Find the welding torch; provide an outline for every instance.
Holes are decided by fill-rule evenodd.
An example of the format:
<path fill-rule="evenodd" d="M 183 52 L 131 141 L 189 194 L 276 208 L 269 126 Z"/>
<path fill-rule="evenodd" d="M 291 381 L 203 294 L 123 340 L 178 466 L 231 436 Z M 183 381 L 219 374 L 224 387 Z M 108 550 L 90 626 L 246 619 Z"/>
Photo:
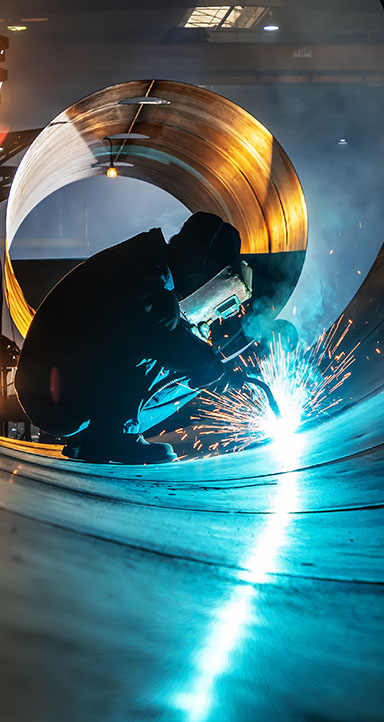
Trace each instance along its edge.
<path fill-rule="evenodd" d="M 266 383 L 262 381 L 255 375 L 251 373 L 245 373 L 244 383 L 252 386 L 256 386 L 262 389 L 266 396 L 270 407 L 276 417 L 281 418 L 281 413 L 279 407 L 273 394 L 270 388 Z"/>

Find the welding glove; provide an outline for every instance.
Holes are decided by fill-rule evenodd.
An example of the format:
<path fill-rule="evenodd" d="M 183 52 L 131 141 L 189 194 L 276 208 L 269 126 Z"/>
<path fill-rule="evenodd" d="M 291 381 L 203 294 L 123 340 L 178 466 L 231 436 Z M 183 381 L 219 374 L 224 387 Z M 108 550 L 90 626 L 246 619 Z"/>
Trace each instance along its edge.
<path fill-rule="evenodd" d="M 215 363 L 205 367 L 197 373 L 191 375 L 190 384 L 191 388 L 207 389 L 218 394 L 223 394 L 230 389 L 236 389 L 240 390 L 246 381 L 244 374 L 241 371 L 235 372 L 231 369 L 226 369 L 220 361 L 216 361 Z"/>
<path fill-rule="evenodd" d="M 220 378 L 209 387 L 209 390 L 213 391 L 218 394 L 223 394 L 230 390 L 240 390 L 246 382 L 246 378 L 243 372 L 239 371 L 234 372 L 232 369 L 225 370 L 224 368 L 224 372 Z"/>

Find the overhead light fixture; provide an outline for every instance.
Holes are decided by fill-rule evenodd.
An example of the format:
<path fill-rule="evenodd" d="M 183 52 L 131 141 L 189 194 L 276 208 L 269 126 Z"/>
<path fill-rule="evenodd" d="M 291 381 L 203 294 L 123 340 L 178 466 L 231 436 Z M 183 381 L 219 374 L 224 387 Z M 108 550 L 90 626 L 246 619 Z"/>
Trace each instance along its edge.
<path fill-rule="evenodd" d="M 110 159 L 109 166 L 106 172 L 107 177 L 112 178 L 116 178 L 118 174 L 118 172 L 114 164 L 113 160 L 113 156 L 112 141 L 110 137 L 106 137 L 105 139 L 106 141 L 107 139 L 110 144 Z"/>
<path fill-rule="evenodd" d="M 118 173 L 116 168 L 113 163 L 111 163 L 107 170 L 106 174 L 108 178 L 113 178 L 117 177 Z"/>
<path fill-rule="evenodd" d="M 266 22 L 263 28 L 265 32 L 275 32 L 279 30 L 280 29 L 278 24 L 276 23 L 272 13 L 270 10 L 266 19 Z"/>
<path fill-rule="evenodd" d="M 134 164 L 132 163 L 127 162 L 123 161 L 114 161 L 113 166 L 116 170 L 118 175 L 118 168 L 120 167 L 125 168 L 130 167 L 134 167 Z M 106 167 L 107 169 L 110 167 L 110 163 L 101 161 L 102 162 L 97 162 L 91 165 L 92 168 L 97 168 Z M 117 177 L 113 175 L 109 177 Z"/>
<path fill-rule="evenodd" d="M 27 29 L 27 26 L 23 25 L 10 25 L 6 28 L 10 31 L 15 32 L 19 32 L 23 31 Z"/>
<path fill-rule="evenodd" d="M 138 96 L 136 97 L 128 98 L 120 100 L 118 104 L 127 105 L 133 104 L 133 105 L 137 104 L 142 105 L 169 105 L 170 101 L 165 99 L 152 96 Z"/>
<path fill-rule="evenodd" d="M 148 137 L 150 136 L 139 133 L 130 133 L 126 132 L 128 133 L 119 133 L 108 136 L 112 139 L 119 139 L 123 140 L 133 139 L 131 140 L 140 139 L 144 139 L 146 140 L 150 138 Z"/>
<path fill-rule="evenodd" d="M 345 138 L 341 138 L 338 142 L 338 144 L 343 146 L 348 144 L 348 142 Z"/>

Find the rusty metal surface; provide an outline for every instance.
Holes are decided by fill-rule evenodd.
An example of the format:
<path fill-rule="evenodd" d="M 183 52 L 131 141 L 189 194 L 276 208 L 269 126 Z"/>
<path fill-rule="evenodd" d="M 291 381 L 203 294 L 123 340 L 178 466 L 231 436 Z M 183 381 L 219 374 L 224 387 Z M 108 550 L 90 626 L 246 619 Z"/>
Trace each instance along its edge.
<path fill-rule="evenodd" d="M 119 163 L 119 174 L 134 177 L 154 184 L 171 193 L 192 211 L 203 210 L 217 213 L 225 220 L 234 224 L 240 231 L 243 253 L 273 253 L 305 250 L 307 241 L 307 211 L 303 192 L 296 173 L 287 155 L 269 131 L 251 115 L 229 100 L 202 88 L 173 81 L 143 80 L 124 83 L 103 89 L 79 101 L 62 113 L 42 131 L 22 160 L 11 188 L 7 214 L 7 240 L 9 248 L 18 229 L 31 210 L 49 194 L 69 183 L 91 176 L 105 173 L 109 162 L 109 144 L 105 137 L 128 132 L 140 133 L 148 137 L 129 140 L 113 139 L 113 160 Z M 22 292 L 13 276 L 11 264 L 8 257 L 6 263 L 7 288 L 6 293 L 12 315 L 21 333 L 25 335 L 32 317 L 27 305 L 23 304 Z M 166 99 L 168 104 L 121 104 L 122 100 L 146 96 Z"/>

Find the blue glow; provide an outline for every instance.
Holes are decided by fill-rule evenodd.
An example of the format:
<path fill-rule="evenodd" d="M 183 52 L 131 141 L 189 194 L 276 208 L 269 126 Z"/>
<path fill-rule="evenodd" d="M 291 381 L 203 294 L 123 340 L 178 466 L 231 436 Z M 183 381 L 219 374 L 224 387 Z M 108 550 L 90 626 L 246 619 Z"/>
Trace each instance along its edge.
<path fill-rule="evenodd" d="M 251 546 L 248 556 L 238 562 L 241 569 L 238 576 L 242 583 L 235 587 L 230 597 L 218 609 L 215 620 L 207 631 L 206 642 L 196 655 L 195 666 L 195 676 L 189 689 L 176 695 L 173 701 L 173 706 L 184 712 L 184 721 L 189 722 L 205 722 L 215 702 L 215 688 L 217 680 L 231 667 L 233 653 L 240 643 L 247 623 L 256 616 L 262 616 L 257 607 L 257 601 L 261 585 L 268 581 L 269 576 L 277 571 L 279 554 L 287 543 L 288 538 L 287 531 L 292 512 L 296 509 L 298 496 L 297 482 L 297 472 L 292 472 L 284 475 L 276 489 L 276 495 L 269 514 L 265 518 L 265 523 L 258 536 L 256 544 Z M 289 470 L 296 463 L 302 450 L 302 443 L 300 439 L 285 429 L 286 445 L 282 448 L 279 437 L 271 446 L 271 453 L 281 461 L 283 454 L 284 466 Z"/>
<path fill-rule="evenodd" d="M 325 413 L 340 401 L 334 394 L 351 374 L 350 367 L 354 360 L 355 347 L 346 353 L 340 347 L 352 323 L 350 319 L 345 326 L 341 316 L 327 334 L 323 332 L 315 346 L 308 348 L 301 344 L 293 351 L 284 351 L 280 337 L 273 337 L 268 354 L 262 358 L 248 359 L 251 367 L 258 368 L 262 381 L 270 387 L 282 415 L 278 418 L 266 402 L 264 391 L 258 385 L 246 395 L 234 390 L 227 399 L 211 393 L 211 407 L 204 413 L 210 424 L 204 426 L 212 432 L 223 430 L 238 442 L 242 435 L 244 449 L 248 439 L 271 439 L 266 452 L 279 461 L 279 468 L 287 473 L 279 476 L 274 498 L 267 514 L 259 517 L 260 530 L 255 544 L 251 545 L 246 557 L 238 560 L 240 584 L 235 587 L 229 598 L 222 603 L 206 635 L 206 643 L 197 653 L 195 663 L 195 676 L 188 690 L 176 696 L 174 703 L 177 709 L 183 710 L 185 722 L 205 722 L 215 704 L 216 681 L 235 664 L 232 654 L 240 644 L 247 624 L 263 617 L 257 605 L 260 588 L 279 568 L 279 557 L 288 543 L 288 529 L 291 516 L 298 506 L 297 467 L 302 451 L 303 437 L 297 432 L 304 418 Z M 243 359 L 244 367 L 248 367 L 247 361 Z"/>
<path fill-rule="evenodd" d="M 268 352 L 260 358 L 257 354 L 257 345 L 247 358 L 240 356 L 242 369 L 249 379 L 241 389 L 231 389 L 225 396 L 207 390 L 205 396 L 200 397 L 201 408 L 199 417 L 194 417 L 204 423 L 196 426 L 195 430 L 204 429 L 202 438 L 209 437 L 208 451 L 241 451 L 253 445 L 270 440 L 279 441 L 283 458 L 285 449 L 289 452 L 287 439 L 299 429 L 303 422 L 329 414 L 344 398 L 338 393 L 344 383 L 351 375 L 351 369 L 359 343 L 349 350 L 344 350 L 342 345 L 353 323 L 352 319 L 344 320 L 342 315 L 328 332 L 324 331 L 312 347 L 300 342 L 294 350 L 285 350 L 279 336 L 274 334 Z M 280 411 L 280 419 L 269 404 L 265 390 L 257 384 L 257 379 L 269 388 Z"/>

